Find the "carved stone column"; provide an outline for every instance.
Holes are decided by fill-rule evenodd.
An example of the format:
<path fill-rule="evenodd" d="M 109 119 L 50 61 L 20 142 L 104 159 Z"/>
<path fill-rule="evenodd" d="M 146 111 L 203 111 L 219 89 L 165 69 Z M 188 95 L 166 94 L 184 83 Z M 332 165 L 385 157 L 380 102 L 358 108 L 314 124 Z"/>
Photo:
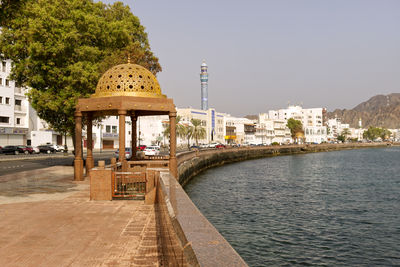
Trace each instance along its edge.
<path fill-rule="evenodd" d="M 178 179 L 177 168 L 176 149 L 176 112 L 169 112 L 170 130 L 170 171 L 173 176 L 177 179 Z"/>
<path fill-rule="evenodd" d="M 94 167 L 93 149 L 92 130 L 92 113 L 89 112 L 87 116 L 87 150 L 86 169 L 86 175 L 89 175 L 90 170 Z"/>
<path fill-rule="evenodd" d="M 125 120 L 127 111 L 125 110 L 118 110 L 119 122 L 119 161 L 123 164 L 123 168 L 125 171 L 124 166 L 126 165 L 125 154 Z"/>
<path fill-rule="evenodd" d="M 82 151 L 81 146 L 82 148 L 82 113 L 79 111 L 75 111 L 75 149 L 74 170 L 74 180 L 77 181 L 81 181 L 84 179 L 83 174 L 83 166 Z"/>

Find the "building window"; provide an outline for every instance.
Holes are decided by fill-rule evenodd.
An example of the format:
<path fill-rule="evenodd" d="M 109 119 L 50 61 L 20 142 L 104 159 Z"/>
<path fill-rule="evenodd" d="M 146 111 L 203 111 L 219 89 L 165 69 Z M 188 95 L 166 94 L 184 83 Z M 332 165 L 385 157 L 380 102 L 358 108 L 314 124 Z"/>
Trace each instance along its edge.
<path fill-rule="evenodd" d="M 15 105 L 21 106 L 22 102 L 22 100 L 15 99 Z"/>
<path fill-rule="evenodd" d="M 21 124 L 21 119 L 20 118 L 16 118 L 16 124 L 19 125 Z"/>
<path fill-rule="evenodd" d="M 112 133 L 117 133 L 117 126 L 112 126 Z"/>
<path fill-rule="evenodd" d="M 10 99 L 11 98 L 7 97 L 5 99 L 5 104 L 10 104 Z"/>
<path fill-rule="evenodd" d="M 0 86 L 2 86 L 3 82 L 1 77 L 0 80 Z"/>
<path fill-rule="evenodd" d="M 9 80 L 7 78 L 5 81 L 5 85 L 8 86 L 9 86 Z"/>
<path fill-rule="evenodd" d="M 9 123 L 9 117 L 4 117 L 0 116 L 0 123 Z"/>
<path fill-rule="evenodd" d="M 6 72 L 6 63 L 4 60 L 2 63 L 2 71 L 5 72 Z"/>
<path fill-rule="evenodd" d="M 106 126 L 106 133 L 111 133 L 111 126 L 107 125 Z"/>
<path fill-rule="evenodd" d="M 4 97 L 0 96 L 0 104 L 3 104 L 3 98 Z"/>

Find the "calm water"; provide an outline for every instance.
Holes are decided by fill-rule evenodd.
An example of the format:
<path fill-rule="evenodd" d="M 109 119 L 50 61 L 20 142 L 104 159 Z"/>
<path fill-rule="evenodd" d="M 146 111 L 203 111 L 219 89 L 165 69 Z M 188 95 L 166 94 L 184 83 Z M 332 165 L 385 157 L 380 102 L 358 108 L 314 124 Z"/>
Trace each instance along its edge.
<path fill-rule="evenodd" d="M 250 266 L 400 266 L 400 148 L 367 149 L 275 157 L 236 163 L 209 170 L 196 177 L 185 189 L 193 201 L 202 212 L 239 253 Z"/>

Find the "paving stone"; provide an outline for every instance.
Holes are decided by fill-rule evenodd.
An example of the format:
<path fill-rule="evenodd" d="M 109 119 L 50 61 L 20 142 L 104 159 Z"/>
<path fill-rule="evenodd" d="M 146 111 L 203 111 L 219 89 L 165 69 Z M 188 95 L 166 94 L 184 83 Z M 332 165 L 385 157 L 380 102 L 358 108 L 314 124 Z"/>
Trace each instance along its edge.
<path fill-rule="evenodd" d="M 50 194 L 41 194 L 33 197 L 29 195 L 20 196 L 18 200 L 3 197 L 0 206 L 0 266 L 28 267 L 34 266 L 135 266 L 135 261 L 142 266 L 160 266 L 160 255 L 157 241 L 154 235 L 155 231 L 155 211 L 153 205 L 144 205 L 143 201 L 131 201 L 127 200 L 115 201 L 89 201 L 88 181 L 75 183 L 73 191 L 55 197 Z M 51 173 L 59 175 L 61 171 L 67 171 L 65 167 L 58 169 L 51 167 Z M 72 175 L 73 171 L 71 167 L 69 170 Z M 45 168 L 40 171 L 46 173 Z M 47 176 L 46 180 L 52 178 Z M 35 177 L 41 174 L 36 173 Z"/>

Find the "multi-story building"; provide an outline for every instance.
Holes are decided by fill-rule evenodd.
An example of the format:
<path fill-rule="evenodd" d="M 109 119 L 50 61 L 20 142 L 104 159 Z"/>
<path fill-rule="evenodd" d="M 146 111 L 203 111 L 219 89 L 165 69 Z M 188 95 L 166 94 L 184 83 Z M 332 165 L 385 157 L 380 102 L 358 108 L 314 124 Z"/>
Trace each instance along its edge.
<path fill-rule="evenodd" d="M 327 134 L 328 140 L 336 140 L 338 136 L 340 136 L 344 129 L 350 129 L 350 128 L 349 124 L 343 123 L 342 122 L 340 118 L 335 117 L 334 119 L 329 119 L 327 122 L 328 136 Z"/>
<path fill-rule="evenodd" d="M 29 103 L 25 95 L 26 89 L 20 86 L 14 81 L 9 79 L 12 61 L 10 60 L 2 60 L 0 67 L 0 145 L 24 145 L 29 144 L 30 140 L 29 133 Z"/>
<path fill-rule="evenodd" d="M 164 122 L 168 121 L 168 116 L 145 116 L 137 118 L 137 142 L 136 146 L 143 145 L 159 145 L 168 144 L 169 142 L 168 138 L 164 137 L 163 134 L 165 127 Z M 113 149 L 119 147 L 119 121 L 118 116 L 111 116 L 104 119 L 98 124 L 93 126 L 93 131 L 92 138 L 95 149 Z M 131 147 L 132 136 L 131 132 L 132 128 L 132 123 L 129 117 L 126 119 L 125 136 L 125 147 Z M 86 148 L 86 134 L 84 131 L 83 136 L 84 140 L 83 144 Z"/>
<path fill-rule="evenodd" d="M 327 141 L 326 120 L 326 108 L 316 108 L 304 109 L 300 106 L 290 106 L 286 109 L 272 110 L 268 111 L 268 119 L 281 119 L 286 121 L 291 118 L 301 121 L 302 123 L 305 136 L 305 142 L 312 143 L 319 143 Z"/>
<path fill-rule="evenodd" d="M 201 143 L 205 143 L 207 144 L 213 142 L 225 143 L 225 120 L 228 114 L 218 112 L 214 109 L 210 108 L 207 110 L 202 110 L 190 108 L 177 108 L 177 115 L 181 117 L 182 123 L 190 123 L 191 119 L 197 119 L 201 120 L 202 124 L 206 131 L 206 138 L 198 141 Z"/>
<path fill-rule="evenodd" d="M 256 144 L 256 126 L 253 121 L 246 118 L 241 118 L 228 116 L 224 119 L 226 120 L 225 127 L 226 134 L 225 138 L 225 142 L 229 144 L 233 143 L 240 144 Z M 227 134 L 234 131 L 235 135 Z"/>
<path fill-rule="evenodd" d="M 256 139 L 257 144 L 266 144 L 268 145 L 275 142 L 282 144 L 286 144 L 292 142 L 290 133 L 290 129 L 285 125 L 287 125 L 287 121 L 283 119 L 273 118 L 269 118 L 269 114 L 265 113 L 259 114 L 258 122 L 257 126 L 258 130 L 256 133 Z"/>

